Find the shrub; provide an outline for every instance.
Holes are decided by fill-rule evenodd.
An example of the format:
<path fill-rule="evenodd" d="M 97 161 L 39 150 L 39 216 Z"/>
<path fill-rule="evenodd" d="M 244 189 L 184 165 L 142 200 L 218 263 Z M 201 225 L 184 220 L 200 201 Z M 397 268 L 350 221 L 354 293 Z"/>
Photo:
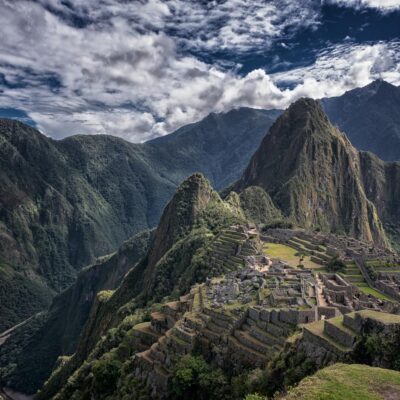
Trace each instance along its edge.
<path fill-rule="evenodd" d="M 260 395 L 256 393 L 257 394 L 250 394 L 245 397 L 245 400 L 264 400 L 267 398 L 265 397 Z"/>
<path fill-rule="evenodd" d="M 114 392 L 117 386 L 117 383 L 121 373 L 122 364 L 118 361 L 114 359 L 103 359 L 95 362 L 92 369 L 93 375 L 93 381 L 92 385 L 93 392 L 98 394 L 99 396 L 104 397 Z"/>
<path fill-rule="evenodd" d="M 327 270 L 330 272 L 341 272 L 345 270 L 346 269 L 346 265 L 342 260 L 337 257 L 335 257 L 327 263 Z"/>
<path fill-rule="evenodd" d="M 262 231 L 265 232 L 269 229 L 292 229 L 294 225 L 293 224 L 292 222 L 283 220 L 276 220 L 266 224 L 262 227 Z"/>
<path fill-rule="evenodd" d="M 206 400 L 211 398 L 222 399 L 229 399 L 229 387 L 227 379 L 221 370 L 211 368 L 201 356 L 194 356 L 188 355 L 181 358 L 178 362 L 174 370 L 170 386 L 170 391 L 174 399 Z"/>

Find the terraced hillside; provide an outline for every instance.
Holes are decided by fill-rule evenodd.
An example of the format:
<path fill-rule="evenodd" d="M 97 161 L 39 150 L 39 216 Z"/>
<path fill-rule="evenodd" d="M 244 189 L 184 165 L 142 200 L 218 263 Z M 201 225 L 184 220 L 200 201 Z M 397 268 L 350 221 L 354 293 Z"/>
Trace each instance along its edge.
<path fill-rule="evenodd" d="M 212 359 L 220 366 L 237 374 L 249 368 L 264 367 L 273 356 L 282 350 L 286 339 L 295 329 L 295 325 L 285 322 L 284 318 L 280 319 L 280 312 L 270 313 L 266 312 L 262 319 L 257 311 L 250 306 L 256 302 L 251 302 L 246 305 L 232 304 L 216 309 L 207 298 L 207 289 L 205 285 L 199 285 L 191 289 L 190 295 L 182 297 L 180 301 L 166 304 L 162 307 L 161 312 L 152 313 L 150 322 L 138 325 L 133 328 L 140 338 L 138 348 L 148 347 L 137 354 L 134 361 L 135 376 L 145 383 L 153 397 L 158 398 L 167 390 L 169 380 L 176 364 L 183 356 L 193 353 L 195 349 L 208 359 Z"/>
<path fill-rule="evenodd" d="M 338 361 L 349 360 L 360 350 L 361 337 L 367 333 L 376 332 L 387 334 L 391 326 L 399 335 L 400 315 L 389 314 L 371 310 L 364 310 L 356 312 L 350 313 L 326 320 L 321 320 L 303 327 L 303 343 L 300 347 L 306 351 L 313 358 L 317 364 L 323 364 L 328 360 Z M 316 358 L 316 354 L 311 355 L 312 347 L 316 346 L 322 348 Z M 355 357 L 360 356 L 356 354 Z"/>
<path fill-rule="evenodd" d="M 371 272 L 376 274 L 377 275 L 400 275 L 400 263 L 396 261 L 384 260 L 372 259 L 374 260 L 368 260 L 365 262 L 367 266 L 371 268 Z"/>
<path fill-rule="evenodd" d="M 210 254 L 210 262 L 217 273 L 222 273 L 225 271 L 234 271 L 243 267 L 244 267 L 244 257 L 254 254 L 256 249 L 254 248 L 255 244 L 248 243 L 248 236 L 245 232 L 241 232 L 231 228 L 222 231 L 213 242 L 209 252 Z"/>
<path fill-rule="evenodd" d="M 326 246 L 320 243 L 316 243 L 311 240 L 300 236 L 294 235 L 284 242 L 265 242 L 264 247 L 264 253 L 268 256 L 275 258 L 278 258 L 286 262 L 291 266 L 295 268 L 302 264 L 307 268 L 311 268 L 320 271 L 325 271 L 324 265 L 332 259 L 332 255 L 328 255 Z M 268 236 L 266 238 L 268 241 Z"/>
<path fill-rule="evenodd" d="M 335 259 L 343 257 L 344 267 L 338 271 L 339 275 L 350 284 L 355 286 L 363 293 L 385 301 L 395 301 L 397 297 L 387 293 L 374 286 L 376 285 L 372 282 L 380 277 L 382 279 L 400 276 L 400 265 L 394 261 L 384 261 L 377 259 L 370 259 L 365 261 L 367 269 L 373 281 L 367 281 L 361 271 L 359 267 L 352 257 L 346 255 L 325 241 L 319 233 L 307 233 L 299 230 L 299 233 L 291 235 L 287 237 L 279 239 L 274 238 L 272 231 L 270 235 L 264 236 L 264 253 L 269 257 L 281 259 L 293 268 L 298 268 L 301 264 L 306 268 L 311 268 L 316 273 L 326 274 L 331 272 L 328 267 L 329 262 Z"/>

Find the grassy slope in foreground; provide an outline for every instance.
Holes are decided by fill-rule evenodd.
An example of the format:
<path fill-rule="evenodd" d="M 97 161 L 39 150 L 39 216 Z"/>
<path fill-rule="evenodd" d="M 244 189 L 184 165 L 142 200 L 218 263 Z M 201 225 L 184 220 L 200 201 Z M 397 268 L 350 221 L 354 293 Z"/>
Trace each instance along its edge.
<path fill-rule="evenodd" d="M 335 365 L 322 369 L 312 376 L 302 380 L 298 386 L 290 391 L 283 399 L 286 400 L 344 400 L 357 400 L 361 399 L 366 400 L 395 399 L 400 398 L 400 372 L 386 369 L 371 367 L 365 365 L 355 364 L 348 365 L 342 364 L 335 364 Z"/>

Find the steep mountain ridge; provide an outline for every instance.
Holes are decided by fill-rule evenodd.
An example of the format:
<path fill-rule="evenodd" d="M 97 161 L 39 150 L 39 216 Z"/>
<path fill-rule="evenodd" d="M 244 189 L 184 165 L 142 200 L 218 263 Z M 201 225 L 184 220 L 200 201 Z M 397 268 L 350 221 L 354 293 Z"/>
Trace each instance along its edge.
<path fill-rule="evenodd" d="M 144 231 L 125 242 L 118 251 L 105 257 L 101 257 L 93 264 L 83 269 L 78 275 L 76 282 L 66 290 L 54 298 L 53 302 L 49 310 L 38 315 L 24 325 L 16 329 L 14 333 L 0 348 L 0 381 L 15 387 L 23 387 L 26 391 L 31 392 L 38 382 L 42 382 L 47 377 L 59 355 L 70 355 L 75 351 L 80 336 L 94 302 L 99 291 L 116 289 L 119 285 L 128 271 L 146 255 L 151 235 L 150 231 Z"/>
<path fill-rule="evenodd" d="M 216 188 L 220 189 L 238 179 L 271 124 L 281 111 L 240 108 L 227 113 L 211 114 L 203 120 L 181 128 L 174 133 L 142 144 L 133 144 L 111 136 L 77 136 L 57 141 L 45 137 L 32 128 L 15 121 L 1 119 L 0 128 L 1 153 L 0 192 L 0 256 L 2 260 L 1 281 L 12 287 L 6 320 L 0 322 L 0 330 L 4 330 L 47 306 L 52 296 L 73 282 L 79 269 L 91 262 L 98 256 L 114 250 L 125 240 L 139 231 L 153 227 L 158 223 L 163 208 L 180 182 L 193 172 L 202 171 Z M 359 148 L 376 151 L 385 159 L 396 159 L 400 157 L 390 153 L 400 148 L 397 140 L 399 123 L 397 110 L 400 103 L 397 87 L 383 81 L 376 81 L 365 87 L 352 90 L 337 98 L 322 100 L 325 111 Z M 390 205 L 365 190 L 368 199 L 376 205 L 390 236 L 398 234 L 395 200 L 395 188 L 386 197 L 392 198 Z M 361 220 L 354 223 L 354 231 L 364 231 L 366 237 L 370 236 L 363 221 L 370 219 L 372 226 L 371 236 L 377 236 L 372 207 L 367 205 L 360 215 Z M 26 293 L 30 306 L 17 307 L 12 293 Z M 395 178 L 397 168 L 395 163 L 382 174 L 389 183 Z M 345 232 L 348 227 L 334 226 Z M 272 210 L 266 202 L 263 210 Z"/>
<path fill-rule="evenodd" d="M 239 192 L 250 186 L 260 186 L 270 195 L 275 205 L 283 211 L 284 215 L 300 226 L 310 229 L 317 229 L 343 233 L 382 245 L 387 245 L 388 242 L 374 203 L 366 197 L 359 153 L 339 130 L 332 126 L 319 103 L 310 99 L 302 99 L 291 105 L 288 109 L 274 124 L 251 160 L 242 177 L 233 188 Z"/>
<path fill-rule="evenodd" d="M 143 308 L 168 296 L 177 297 L 187 291 L 194 282 L 203 280 L 221 271 L 209 262 L 209 247 L 211 242 L 222 229 L 244 221 L 241 211 L 223 201 L 201 174 L 194 174 L 182 183 L 166 207 L 158 227 L 150 237 L 148 233 L 137 235 L 121 247 L 117 253 L 100 260 L 80 273 L 77 280 L 70 288 L 55 299 L 47 315 L 29 325 L 23 327 L 0 348 L 0 359 L 4 367 L 0 369 L 0 381 L 24 391 L 31 393 L 38 389 L 51 372 L 57 356 L 75 353 L 60 374 L 55 376 L 55 386 L 63 385 L 63 379 L 81 365 L 108 329 L 119 326 L 125 318 L 131 314 L 138 314 L 138 318 L 142 318 Z M 128 270 L 123 280 L 121 275 Z M 29 332 L 33 325 L 36 329 Z"/>
<path fill-rule="evenodd" d="M 170 170 L 174 169 L 175 162 L 194 172 L 201 172 L 208 178 L 215 189 L 219 190 L 236 181 L 246 166 L 249 159 L 255 151 L 271 125 L 281 113 L 281 110 L 267 110 L 246 108 L 242 107 L 225 113 L 212 113 L 199 122 L 187 125 L 168 135 L 146 142 L 147 148 L 153 147 L 157 154 L 161 154 L 163 159 L 171 161 Z"/>
<path fill-rule="evenodd" d="M 134 234 L 157 225 L 163 209 L 181 181 L 194 172 L 204 172 L 218 188 L 238 178 L 245 164 L 278 113 L 274 111 L 243 109 L 224 114 L 213 114 L 204 120 L 186 127 L 161 139 L 142 144 L 133 144 L 112 136 L 76 136 L 57 141 L 46 137 L 33 128 L 13 120 L 0 120 L 0 257 L 8 267 L 1 271 L 0 279 L 13 283 L 10 298 L 14 298 L 13 293 L 26 293 L 31 299 L 30 306 L 20 308 L 8 301 L 8 316 L 0 325 L 0 331 L 4 330 L 46 307 L 54 293 L 68 287 L 74 280 L 79 269 L 93 261 L 96 257 L 112 252 L 125 240 Z M 247 144 L 238 150 L 241 141 Z M 0 304 L 6 302 L 0 298 Z"/>

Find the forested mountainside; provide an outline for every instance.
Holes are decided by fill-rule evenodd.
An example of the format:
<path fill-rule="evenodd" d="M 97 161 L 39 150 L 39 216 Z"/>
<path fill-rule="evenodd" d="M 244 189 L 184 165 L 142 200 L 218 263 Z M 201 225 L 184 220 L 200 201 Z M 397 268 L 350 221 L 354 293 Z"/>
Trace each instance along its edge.
<path fill-rule="evenodd" d="M 240 108 L 227 113 L 211 114 L 201 121 L 183 127 L 171 134 L 142 144 L 132 144 L 111 136 L 77 136 L 58 141 L 51 140 L 24 124 L 9 120 L 1 120 L 0 127 L 1 152 L 0 195 L 0 238 L 0 286 L 7 286 L 9 295 L 0 302 L 3 317 L 0 322 L 1 331 L 47 307 L 55 294 L 73 282 L 79 269 L 99 256 L 114 250 L 125 240 L 144 229 L 153 228 L 158 222 L 163 208 L 180 182 L 192 173 L 198 171 L 204 173 L 216 189 L 222 189 L 238 179 L 266 133 L 281 111 Z M 379 80 L 365 87 L 350 91 L 339 97 L 322 100 L 323 106 L 330 119 L 342 129 L 357 148 L 375 152 L 385 160 L 399 159 L 397 152 L 399 137 L 398 126 L 399 88 Z M 391 205 L 384 201 L 384 207 L 378 207 L 388 232 L 396 236 L 398 229 L 391 216 L 397 212 L 394 202 L 396 190 L 385 197 L 393 199 Z M 397 173 L 396 163 L 379 167 L 381 180 L 392 181 Z M 368 155 L 361 155 L 364 163 L 380 164 Z M 17 308 L 16 300 L 22 293 L 27 302 Z"/>
<path fill-rule="evenodd" d="M 135 237 L 115 254 L 84 270 L 71 288 L 54 300 L 49 312 L 42 314 L 17 330 L 0 349 L 0 358 L 4 364 L 1 373 L 0 382 L 28 393 L 35 392 L 56 368 L 39 393 L 38 399 L 80 399 L 104 389 L 102 396 L 112 395 L 93 378 L 114 370 L 119 387 L 113 387 L 112 400 L 129 393 L 143 393 L 145 399 L 148 393 L 142 382 L 131 375 L 138 359 L 134 356 L 155 333 L 147 326 L 150 312 L 153 324 L 157 324 L 157 312 L 178 312 L 185 303 L 185 296 L 196 283 L 206 282 L 209 278 L 241 270 L 245 258 L 237 255 L 254 256 L 259 253 L 260 244 L 247 233 L 235 230 L 234 226 L 250 226 L 251 222 L 269 226 L 285 224 L 330 232 L 344 233 L 384 247 L 389 245 L 388 238 L 391 234 L 382 223 L 389 215 L 395 219 L 396 210 L 390 208 L 398 189 L 397 172 L 398 164 L 383 162 L 373 155 L 355 150 L 345 135 L 331 125 L 318 102 L 308 99 L 301 99 L 291 106 L 273 125 L 251 160 L 241 179 L 233 186 L 234 192 L 226 192 L 223 201 L 201 174 L 195 174 L 181 184 L 172 199 L 165 208 L 157 228 L 152 234 L 146 233 Z M 64 322 L 66 303 L 77 310 L 77 315 L 70 307 L 69 318 Z M 171 372 L 157 371 L 160 379 Z M 171 340 L 179 346 L 181 332 L 177 337 Z M 141 362 L 148 362 L 144 354 Z M 106 271 L 104 276 L 96 271 Z M 193 320 L 188 325 L 200 323 Z M 121 282 L 124 271 L 128 272 Z M 50 350 L 48 343 L 55 344 Z"/>
<path fill-rule="evenodd" d="M 288 220 L 299 226 L 344 234 L 385 246 L 389 245 L 388 236 L 394 235 L 394 244 L 398 242 L 398 228 L 400 224 L 398 209 L 394 206 L 400 185 L 399 175 L 400 163 L 385 163 L 370 153 L 360 152 L 354 148 L 347 137 L 331 124 L 319 103 L 310 99 L 300 99 L 289 107 L 287 111 L 276 121 L 252 158 L 242 177 L 233 187 L 239 193 L 249 186 L 260 186 L 268 193 L 274 204 Z"/>
<path fill-rule="evenodd" d="M 241 399 L 247 394 L 258 390 L 268 395 L 291 386 L 320 367 L 336 361 L 359 362 L 369 357 L 378 366 L 396 368 L 399 356 L 394 350 L 399 337 L 400 317 L 375 311 L 363 311 L 325 321 L 316 321 L 307 328 L 310 332 L 319 331 L 321 322 L 329 334 L 319 338 L 299 333 L 295 326 L 300 315 L 316 316 L 309 301 L 299 293 L 299 303 L 292 304 L 292 309 L 279 309 L 270 294 L 275 289 L 277 294 L 286 289 L 294 293 L 294 280 L 312 272 L 305 269 L 293 270 L 284 280 L 280 289 L 273 280 L 269 286 L 260 285 L 261 270 L 257 272 L 254 262 L 270 262 L 259 252 L 262 248 L 258 235 L 244 215 L 250 215 L 244 204 L 262 188 L 247 188 L 246 201 L 233 192 L 223 201 L 202 176 L 197 174 L 184 181 L 164 211 L 158 227 L 150 238 L 147 254 L 127 274 L 117 289 L 98 292 L 74 353 L 58 359 L 52 374 L 37 395 L 37 399 L 85 399 L 89 397 L 112 400 L 128 398 L 149 399 L 169 398 L 184 399 L 191 393 L 202 399 L 212 395 L 229 399 Z M 7 352 L 1 350 L 2 357 L 9 362 L 9 376 L 1 375 L 0 382 L 32 393 L 46 377 L 34 373 L 35 363 L 40 364 L 40 358 L 31 359 L 20 368 L 38 344 L 27 342 L 17 343 L 12 336 L 2 347 L 11 349 L 21 345 L 18 359 L 7 358 Z M 397 393 L 396 379 L 399 373 L 387 370 L 376 370 L 380 380 Z M 265 215 L 275 219 L 277 211 L 266 194 L 261 209 L 271 208 Z M 347 368 L 338 364 L 335 374 L 339 380 L 335 389 L 340 394 L 342 389 L 341 371 Z M 357 365 L 348 370 L 350 383 L 354 385 L 354 374 L 359 375 Z M 376 354 L 380 341 L 386 345 L 381 355 Z M 83 289 L 77 282 L 71 289 L 72 294 Z M 91 268 L 104 268 L 112 257 Z M 117 254 L 119 259 L 126 259 L 123 247 Z M 322 372 L 310 379 L 320 379 Z M 371 344 L 369 337 L 374 335 L 375 341 Z M 376 383 L 371 383 L 371 388 L 376 389 Z M 116 267 L 111 263 L 109 272 Z M 279 269 L 283 266 L 276 260 Z M 278 269 L 271 276 L 277 276 Z"/>
<path fill-rule="evenodd" d="M 400 116 L 398 111 L 400 107 L 400 88 L 383 80 L 377 80 L 364 87 L 353 89 L 340 96 L 331 98 L 322 99 L 322 104 L 324 109 L 332 123 L 338 126 L 349 138 L 352 143 L 357 149 L 372 152 L 385 161 L 395 161 L 400 160 Z"/>
<path fill-rule="evenodd" d="M 35 392 L 48 376 L 57 356 L 61 354 L 70 354 L 76 350 L 75 354 L 61 372 L 64 376 L 80 366 L 109 328 L 116 327 L 130 314 L 135 315 L 134 321 L 144 317 L 144 309 L 150 304 L 161 301 L 165 296 L 175 298 L 184 293 L 197 281 L 204 281 L 206 277 L 223 272 L 210 263 L 209 246 L 222 229 L 245 221 L 242 210 L 237 206 L 227 202 L 223 202 L 202 175 L 193 175 L 181 185 L 163 213 L 159 226 L 151 237 L 148 252 L 135 266 L 134 263 L 144 247 L 137 246 L 148 236 L 139 236 L 131 240 L 134 244 L 134 252 L 126 253 L 130 246 L 125 245 L 112 257 L 82 271 L 77 281 L 70 289 L 54 300 L 53 305 L 48 313 L 42 317 L 42 321 L 23 327 L 0 348 L 0 358 L 4 366 L 1 370 L 1 381 L 26 392 Z M 104 271 L 109 277 L 121 258 L 125 260 L 124 267 L 132 266 L 117 291 L 102 291 L 94 305 L 92 299 L 99 290 L 118 287 L 114 284 L 108 287 L 94 275 Z M 82 323 L 91 304 L 92 310 L 77 346 L 73 343 L 78 339 Z M 64 322 L 67 303 L 71 318 Z M 67 325 L 71 325 L 60 338 L 56 338 Z M 73 315 L 71 307 L 77 309 L 78 316 Z M 28 329 L 34 329 L 35 333 L 29 337 Z M 90 295 L 90 302 L 86 299 Z"/>
<path fill-rule="evenodd" d="M 132 268 L 111 298 L 94 306 L 78 346 L 77 341 L 92 302 L 87 302 L 81 317 L 68 321 L 67 333 L 54 340 L 53 332 L 57 332 L 63 319 L 63 308 L 57 305 L 69 302 L 78 310 L 83 299 L 107 287 L 98 283 L 92 267 L 82 273 L 82 277 L 90 277 L 91 284 L 85 279 L 80 279 L 54 303 L 35 336 L 46 338 L 36 343 L 32 337 L 24 338 L 15 354 L 9 351 L 15 345 L 13 337 L 0 353 L 6 365 L 15 365 L 14 370 L 3 370 L 3 378 L 16 387 L 31 392 L 37 389 L 48 376 L 57 356 L 76 352 L 65 368 L 70 373 L 80 365 L 107 329 L 117 326 L 126 313 L 135 313 L 152 303 L 162 301 L 165 296 L 175 296 L 185 293 L 193 282 L 204 280 L 208 274 L 221 273 L 218 269 L 210 271 L 203 259 L 216 232 L 235 223 L 286 224 L 329 232 L 343 233 L 385 246 L 390 243 L 380 218 L 384 220 L 390 215 L 394 224 L 397 210 L 390 211 L 390 204 L 394 204 L 398 183 L 395 163 L 385 163 L 369 153 L 359 152 L 353 148 L 345 135 L 331 125 L 318 102 L 308 99 L 301 99 L 290 107 L 274 124 L 250 162 L 242 177 L 233 188 L 238 192 L 227 192 L 223 202 L 201 175 L 195 175 L 183 183 L 165 209 L 159 225 L 151 239 L 147 256 L 133 268 L 133 263 L 126 264 Z M 37 360 L 45 357 L 48 362 L 38 362 L 42 367 L 33 374 L 31 359 L 27 354 L 34 354 Z M 45 344 L 52 341 L 56 345 L 49 351 Z M 19 339 L 28 329 L 20 329 Z M 117 254 L 126 256 L 123 248 Z M 383 192 L 388 193 L 387 200 L 382 197 Z M 107 286 L 115 290 L 117 285 Z"/>
<path fill-rule="evenodd" d="M 66 290 L 54 298 L 52 305 L 48 311 L 40 313 L 18 329 L 0 348 L 0 370 L 1 380 L 14 387 L 21 387 L 28 392 L 36 388 L 37 382 L 43 382 L 48 376 L 58 356 L 64 354 L 70 354 L 74 352 L 83 327 L 87 321 L 90 311 L 99 291 L 116 289 L 128 271 L 146 255 L 151 235 L 150 231 L 146 231 L 136 235 L 124 243 L 117 252 L 100 258 L 93 264 L 81 270 L 74 284 Z"/>
<path fill-rule="evenodd" d="M 74 280 L 79 269 L 93 261 L 96 257 L 113 251 L 125 240 L 134 234 L 157 225 L 163 209 L 179 183 L 186 177 L 196 171 L 204 172 L 218 188 L 238 178 L 249 158 L 279 112 L 247 109 L 242 109 L 225 114 L 213 114 L 198 123 L 188 126 L 165 138 L 142 144 L 133 144 L 111 136 L 77 136 L 58 141 L 47 138 L 34 129 L 16 121 L 0 120 L 0 237 L 0 286 L 7 285 L 7 300 L 1 293 L 0 304 L 1 315 L 0 332 L 48 306 L 54 294 L 68 287 Z M 27 301 L 21 305 L 17 300 L 23 293 Z"/>

